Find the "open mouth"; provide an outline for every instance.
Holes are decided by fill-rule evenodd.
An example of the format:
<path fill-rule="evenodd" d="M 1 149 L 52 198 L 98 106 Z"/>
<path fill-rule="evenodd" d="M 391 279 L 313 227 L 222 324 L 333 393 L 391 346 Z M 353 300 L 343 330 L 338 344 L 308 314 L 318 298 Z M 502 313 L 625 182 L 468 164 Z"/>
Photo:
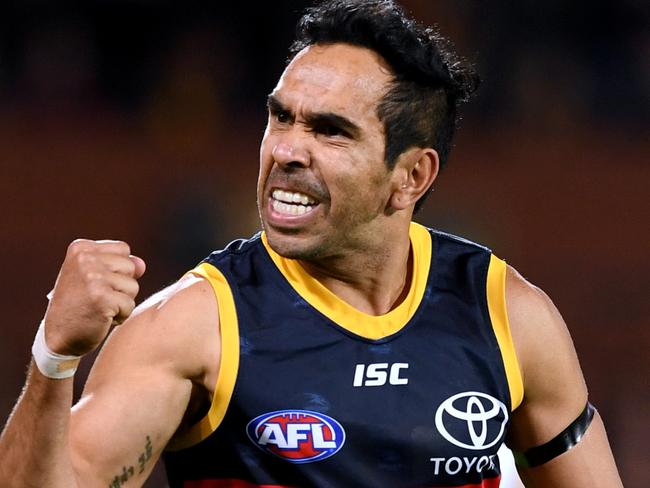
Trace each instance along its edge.
<path fill-rule="evenodd" d="M 276 189 L 272 192 L 271 204 L 274 211 L 280 214 L 297 216 L 306 214 L 313 210 L 317 204 L 317 203 L 314 199 L 307 195 L 299 192 Z"/>

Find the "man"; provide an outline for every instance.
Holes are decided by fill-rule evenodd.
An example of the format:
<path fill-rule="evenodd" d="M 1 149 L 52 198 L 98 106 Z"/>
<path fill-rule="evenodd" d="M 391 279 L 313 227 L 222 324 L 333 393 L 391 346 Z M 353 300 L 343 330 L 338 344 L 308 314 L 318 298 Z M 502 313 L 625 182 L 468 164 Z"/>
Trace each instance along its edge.
<path fill-rule="evenodd" d="M 134 313 L 134 300 L 145 265 L 122 241 L 77 241 L 70 245 L 33 348 L 34 362 L 23 394 L 1 438 L 0 480 L 10 486 L 84 487 L 141 485 L 164 450 L 171 487 L 298 486 L 387 487 L 434 486 L 499 486 L 498 448 L 505 440 L 517 451 L 523 479 L 531 486 L 621 486 L 600 418 L 587 403 L 587 392 L 566 326 L 548 298 L 483 247 L 410 223 L 448 154 L 458 106 L 475 88 L 474 77 L 446 52 L 436 34 L 418 27 L 388 0 L 354 1 L 328 1 L 308 11 L 302 19 L 292 59 L 268 100 L 269 120 L 261 146 L 258 203 L 264 233 L 216 253 L 173 286 L 145 301 Z M 72 374 L 79 357 L 102 343 L 112 324 L 121 323 L 104 345 L 78 404 L 71 408 Z"/>

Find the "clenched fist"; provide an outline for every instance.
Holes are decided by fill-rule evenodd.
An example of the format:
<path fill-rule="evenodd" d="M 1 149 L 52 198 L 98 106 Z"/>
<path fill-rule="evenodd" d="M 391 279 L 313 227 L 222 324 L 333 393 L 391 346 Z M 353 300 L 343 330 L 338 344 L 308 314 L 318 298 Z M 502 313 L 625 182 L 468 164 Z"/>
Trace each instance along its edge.
<path fill-rule="evenodd" d="M 66 355 L 82 355 L 95 349 L 107 335 L 111 325 L 122 323 L 131 313 L 135 306 L 135 298 L 139 290 L 137 279 L 141 277 L 145 270 L 145 263 L 141 258 L 131 255 L 128 244 L 118 241 L 93 241 L 80 239 L 72 242 L 69 246 L 58 276 L 45 317 L 45 337 L 48 347 L 54 352 Z"/>

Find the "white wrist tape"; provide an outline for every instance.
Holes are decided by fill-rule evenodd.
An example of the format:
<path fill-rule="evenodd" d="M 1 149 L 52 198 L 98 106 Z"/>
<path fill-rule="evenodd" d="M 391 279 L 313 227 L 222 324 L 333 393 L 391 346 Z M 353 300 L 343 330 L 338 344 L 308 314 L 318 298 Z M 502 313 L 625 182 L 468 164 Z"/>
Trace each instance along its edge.
<path fill-rule="evenodd" d="M 54 379 L 63 379 L 73 376 L 77 369 L 81 356 L 63 355 L 51 351 L 46 344 L 45 337 L 44 320 L 41 322 L 32 347 L 32 354 L 35 362 L 39 370 L 44 376 Z"/>

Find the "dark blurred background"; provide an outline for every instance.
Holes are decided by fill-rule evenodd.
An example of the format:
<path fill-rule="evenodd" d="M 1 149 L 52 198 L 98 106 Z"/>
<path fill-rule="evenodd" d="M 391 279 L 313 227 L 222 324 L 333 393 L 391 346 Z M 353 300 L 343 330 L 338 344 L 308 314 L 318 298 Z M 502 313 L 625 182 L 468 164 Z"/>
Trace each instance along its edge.
<path fill-rule="evenodd" d="M 0 343 L 0 423 L 5 421 L 21 389 L 33 337 L 69 241 L 78 237 L 124 239 L 149 263 L 141 296 L 150 294 L 176 278 L 214 248 L 258 230 L 255 195 L 258 144 L 265 124 L 265 98 L 282 70 L 296 19 L 306 1 L 241 2 L 89 1 L 82 3 L 17 0 L 0 3 L 0 267 L 2 271 Z M 648 4 L 642 0 L 564 1 L 409 0 L 401 2 L 424 23 L 435 24 L 454 42 L 459 52 L 477 65 L 484 81 L 475 100 L 467 107 L 454 151 L 427 206 L 416 218 L 421 222 L 489 245 L 553 298 L 569 324 L 593 400 L 601 410 L 626 487 L 646 487 L 650 430 L 650 258 L 650 141 L 650 26 Z M 159 476 L 146 486 L 165 486 Z"/>

